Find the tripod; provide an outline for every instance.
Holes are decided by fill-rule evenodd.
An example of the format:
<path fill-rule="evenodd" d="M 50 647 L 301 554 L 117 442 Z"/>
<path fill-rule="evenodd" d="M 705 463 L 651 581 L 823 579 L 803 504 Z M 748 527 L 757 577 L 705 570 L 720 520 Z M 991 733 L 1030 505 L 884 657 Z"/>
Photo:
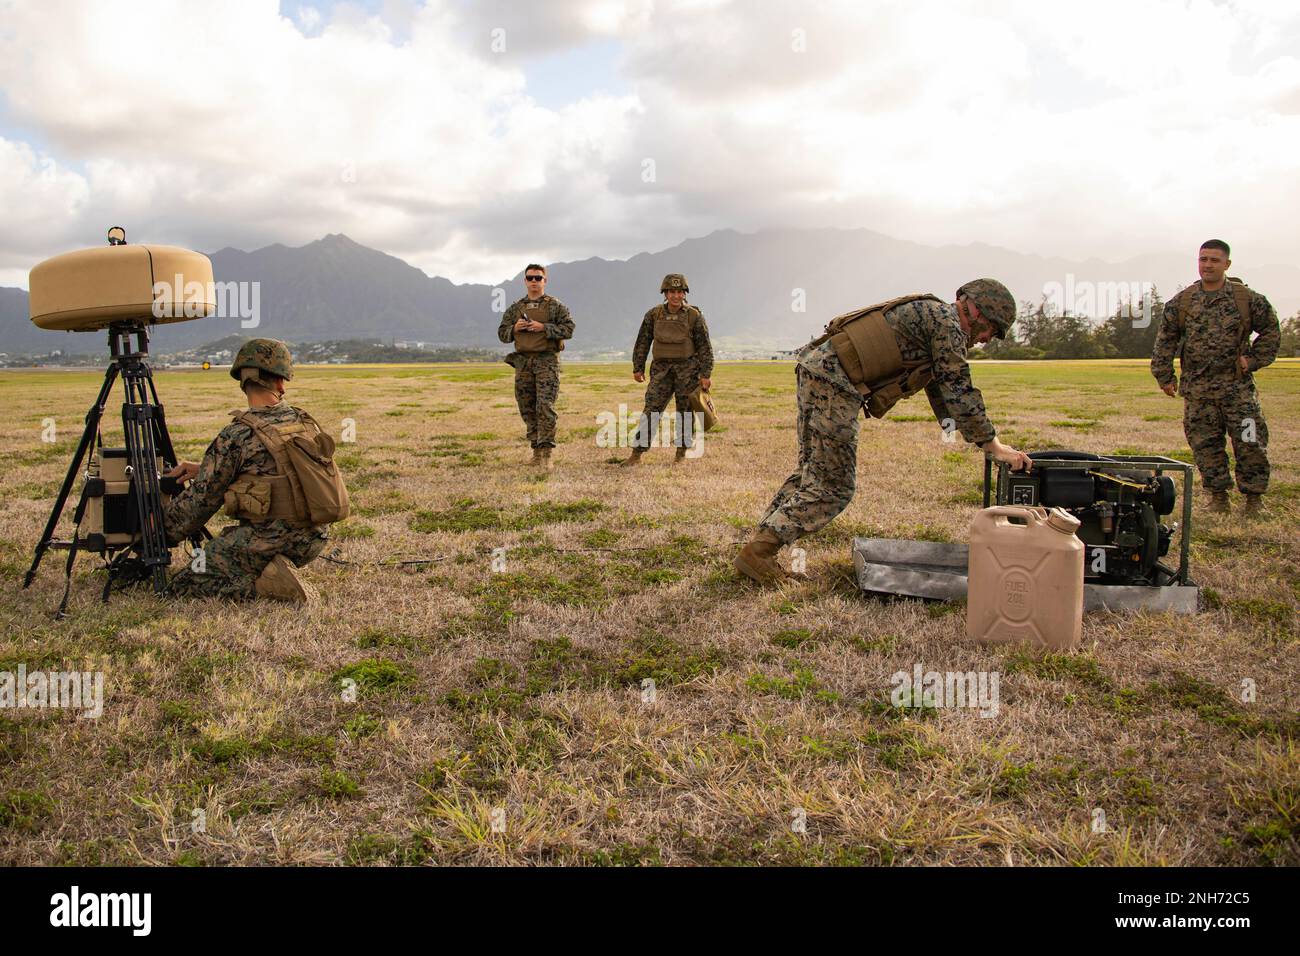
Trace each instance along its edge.
<path fill-rule="evenodd" d="M 132 552 L 139 551 L 144 577 L 152 579 L 153 589 L 160 594 L 167 586 L 166 569 L 171 559 L 165 535 L 162 497 L 163 481 L 156 467 L 160 453 L 166 469 L 177 462 L 148 362 L 148 330 L 140 322 L 122 322 L 109 325 L 108 340 L 111 358 L 98 397 L 86 415 L 83 432 L 24 581 L 24 589 L 30 586 L 47 549 L 67 549 L 66 575 L 67 581 L 56 619 L 66 616 L 73 565 L 78 548 L 103 551 L 110 575 L 102 596 L 106 602 L 114 582 L 122 576 Z M 87 453 L 97 441 L 102 446 L 99 429 L 105 406 L 119 375 L 126 393 L 122 414 L 130 490 L 129 525 L 130 545 L 83 544 L 79 533 L 88 500 L 85 488 L 74 513 L 74 531 L 71 541 L 54 540 L 55 530 Z"/>

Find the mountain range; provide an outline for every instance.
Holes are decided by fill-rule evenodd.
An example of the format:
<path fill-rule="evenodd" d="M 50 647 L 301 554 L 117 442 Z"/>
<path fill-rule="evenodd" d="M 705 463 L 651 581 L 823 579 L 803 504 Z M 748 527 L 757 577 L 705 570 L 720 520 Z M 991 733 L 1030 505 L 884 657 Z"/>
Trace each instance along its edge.
<path fill-rule="evenodd" d="M 703 310 L 716 344 L 724 348 L 788 349 L 801 345 L 840 312 L 911 291 L 931 291 L 948 300 L 961 282 L 980 276 L 997 276 L 1022 300 L 1039 301 L 1048 282 L 1080 290 L 1082 283 L 1151 282 L 1164 299 L 1196 278 L 1193 252 L 1151 254 L 1117 263 L 1045 257 L 982 244 L 927 246 L 863 229 L 778 229 L 746 234 L 724 229 L 659 252 L 639 254 L 625 261 L 594 258 L 548 265 L 548 291 L 569 306 L 577 327 L 568 355 L 632 347 L 644 311 L 661 300 L 658 283 L 666 272 L 685 272 L 693 288 L 689 300 Z M 218 317 L 157 327 L 152 337 L 155 354 L 190 348 L 232 333 L 269 336 L 295 342 L 366 338 L 422 341 L 431 346 L 500 346 L 495 332 L 504 306 L 523 295 L 522 271 L 496 285 L 456 284 L 337 233 L 297 248 L 276 244 L 250 252 L 226 248 L 210 254 L 217 282 L 260 282 L 260 322 L 256 328 L 242 328 L 239 319 Z M 0 350 L 8 353 L 95 352 L 105 348 L 103 333 L 63 333 L 40 330 L 29 323 L 26 290 L 0 287 Z M 1270 298 L 1282 319 L 1300 311 L 1300 268 L 1288 264 L 1231 269 Z"/>

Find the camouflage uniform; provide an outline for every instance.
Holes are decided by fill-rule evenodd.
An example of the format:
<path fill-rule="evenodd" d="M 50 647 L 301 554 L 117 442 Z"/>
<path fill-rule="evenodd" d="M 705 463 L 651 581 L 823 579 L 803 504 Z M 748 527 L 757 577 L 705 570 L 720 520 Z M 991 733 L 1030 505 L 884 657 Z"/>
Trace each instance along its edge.
<path fill-rule="evenodd" d="M 318 556 L 327 542 L 326 526 L 296 527 L 280 519 L 255 524 L 247 520 L 225 528 L 218 537 L 205 543 L 205 569 L 201 574 L 186 566 L 172 578 L 170 589 L 173 594 L 192 597 L 215 596 L 240 599 L 255 597 L 255 581 L 275 555 L 282 554 L 300 568 Z M 169 544 L 173 546 L 200 530 L 222 506 L 227 488 L 239 473 L 251 472 L 261 475 L 277 474 L 275 461 L 250 426 L 235 421 L 223 428 L 207 449 L 197 474 L 181 494 L 169 501 L 164 518 Z M 283 400 L 274 406 L 247 410 L 270 424 L 299 422 L 298 412 Z"/>
<path fill-rule="evenodd" d="M 684 305 L 683 309 L 693 309 L 696 314 L 692 335 L 695 355 L 682 359 L 661 359 L 656 355 L 651 365 L 641 422 L 631 441 L 631 447 L 649 448 L 652 440 L 650 415 L 664 412 L 670 397 L 674 399 L 678 423 L 692 422 L 689 396 L 699 387 L 701 378 L 712 378 L 713 356 L 710 337 L 703 315 L 697 307 Z M 662 312 L 671 314 L 665 304 L 659 304 L 645 314 L 634 348 L 632 369 L 636 373 L 644 373 L 646 360 L 652 346 L 655 321 Z M 686 432 L 692 426 L 688 424 L 676 430 L 675 444 L 680 447 L 690 446 Z"/>
<path fill-rule="evenodd" d="M 555 447 L 557 417 L 555 407 L 559 392 L 560 376 L 558 357 L 555 351 L 526 353 L 514 351 L 505 360 L 515 368 L 515 395 L 518 408 L 527 430 L 527 439 L 534 449 Z M 552 340 L 567 340 L 573 336 L 574 322 L 566 306 L 550 295 L 543 294 L 539 299 L 549 310 L 548 320 L 544 323 L 546 338 Z M 499 325 L 498 334 L 500 341 L 508 343 L 515 341 L 514 324 L 521 318 L 523 307 L 530 300 L 525 296 L 507 308 Z"/>
<path fill-rule="evenodd" d="M 760 523 L 787 544 L 821 529 L 848 506 L 855 492 L 859 415 L 864 400 L 846 375 L 830 341 L 802 350 L 796 369 L 798 405 L 797 436 L 799 444 L 799 466 L 778 491 Z M 885 313 L 885 320 L 896 335 L 904 361 L 933 361 L 934 379 L 925 389 L 937 420 L 947 429 L 957 428 L 968 442 L 983 444 L 997 435 L 987 416 L 980 391 L 973 385 L 966 360 L 967 340 L 954 306 L 926 300 L 902 304 Z"/>
<path fill-rule="evenodd" d="M 1199 281 L 1169 301 L 1153 350 L 1150 370 L 1162 387 L 1175 381 L 1173 358 L 1180 355 L 1182 380 L 1178 391 L 1184 399 L 1184 431 L 1206 490 L 1226 491 L 1233 485 L 1224 443 L 1225 430 L 1232 442 L 1238 489 L 1245 494 L 1261 494 L 1266 490 L 1271 472 L 1267 456 L 1268 433 L 1251 372 L 1274 362 L 1280 345 L 1280 327 L 1275 311 L 1264 295 L 1251 291 L 1249 308 L 1252 331 L 1259 334 L 1244 352 L 1250 370 L 1240 374 L 1237 362 L 1242 320 L 1234 301 L 1230 285 L 1227 281 L 1221 289 L 1207 293 Z"/>

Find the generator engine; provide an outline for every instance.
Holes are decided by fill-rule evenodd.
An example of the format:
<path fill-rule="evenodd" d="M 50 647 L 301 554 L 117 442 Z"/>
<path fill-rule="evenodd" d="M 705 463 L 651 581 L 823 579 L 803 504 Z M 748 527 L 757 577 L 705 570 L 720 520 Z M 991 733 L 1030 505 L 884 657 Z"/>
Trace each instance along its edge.
<path fill-rule="evenodd" d="M 1079 461 L 1079 465 L 1034 467 L 1031 473 L 1009 472 L 1006 488 L 999 491 L 999 500 L 1012 505 L 1059 507 L 1080 520 L 1077 536 L 1085 543 L 1085 582 L 1126 585 L 1165 585 L 1174 574 L 1158 562 L 1168 553 L 1171 540 L 1179 526 L 1177 521 L 1166 525 L 1159 520 L 1173 512 L 1177 496 L 1174 478 L 1130 464 L 1083 452 L 1054 451 L 1029 453 L 1031 459 Z"/>

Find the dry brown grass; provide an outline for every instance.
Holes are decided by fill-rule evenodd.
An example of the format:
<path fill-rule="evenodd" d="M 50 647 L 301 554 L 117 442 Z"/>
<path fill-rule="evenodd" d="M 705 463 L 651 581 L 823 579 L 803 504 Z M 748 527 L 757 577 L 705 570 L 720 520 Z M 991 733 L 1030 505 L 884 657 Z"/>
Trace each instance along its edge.
<path fill-rule="evenodd" d="M 60 712 L 0 712 L 0 861 L 8 863 L 588 863 L 1293 864 L 1300 860 L 1300 753 L 1296 750 L 1300 368 L 1290 362 L 1258 376 L 1273 439 L 1272 520 L 1248 525 L 1199 513 L 1193 568 L 1211 607 L 1199 616 L 1088 616 L 1080 651 L 1062 656 L 966 645 L 960 608 L 863 599 L 852 586 L 849 538 L 861 533 L 964 539 L 982 470 L 973 450 L 944 443 L 931 421 L 884 421 L 863 426 L 856 501 L 808 546 L 810 580 L 764 592 L 737 581 L 728 566 L 733 548 L 794 464 L 793 376 L 789 365 L 721 365 L 714 379 L 726 430 L 709 436 L 706 457 L 676 469 L 659 449 L 634 473 L 612 468 L 594 440 L 596 412 L 639 405 L 640 391 L 624 367 L 566 367 L 556 472 L 543 479 L 528 469 L 506 365 L 301 370 L 290 396 L 331 429 L 354 417 L 358 442 L 341 448 L 356 506 L 331 549 L 345 564 L 315 563 L 304 573 L 324 597 L 304 613 L 280 605 L 164 601 L 136 592 L 100 605 L 92 558 L 82 558 L 68 621 L 51 621 L 61 587 L 61 554 L 50 557 L 30 592 L 18 589 L 99 376 L 82 373 L 1 374 L 0 485 L 0 669 L 100 665 L 108 671 L 105 716 L 94 722 Z M 1040 364 L 976 366 L 994 419 L 1015 443 L 1167 453 L 1183 448 L 1178 404 L 1158 393 L 1143 365 Z M 1001 672 L 1001 713 L 992 720 L 954 709 L 904 716 L 887 707 L 891 673 L 923 669 Z M 240 396 L 224 372 L 160 372 L 157 379 L 182 454 L 196 459 Z M 44 417 L 58 420 L 58 443 L 39 441 Z M 923 399 L 894 410 L 900 419 L 927 415 Z M 340 698 L 343 676 L 360 684 L 355 704 Z M 504 575 L 489 568 L 496 547 L 509 548 Z M 657 681 L 657 702 L 642 702 L 642 679 Z M 1239 701 L 1243 678 L 1257 684 L 1255 703 Z M 206 833 L 191 832 L 192 810 L 206 811 Z M 1109 830 L 1090 828 L 1099 807 Z M 802 808 L 806 833 L 790 826 Z"/>

